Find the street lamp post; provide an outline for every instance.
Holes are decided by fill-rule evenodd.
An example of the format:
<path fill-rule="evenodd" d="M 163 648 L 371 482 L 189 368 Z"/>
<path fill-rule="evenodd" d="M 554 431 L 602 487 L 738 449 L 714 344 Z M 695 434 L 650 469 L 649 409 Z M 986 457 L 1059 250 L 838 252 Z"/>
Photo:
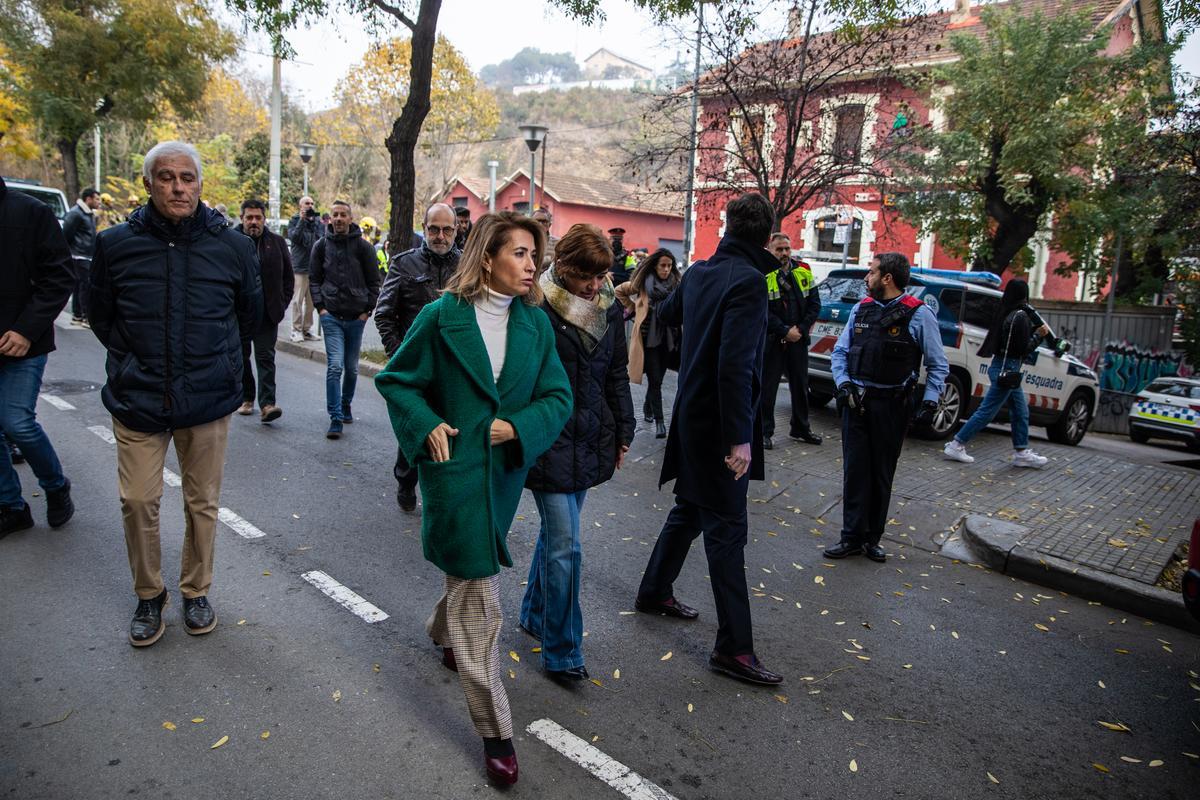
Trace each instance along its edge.
<path fill-rule="evenodd" d="M 532 124 L 521 125 L 519 129 L 531 154 L 530 187 L 528 213 L 531 217 L 535 209 L 534 201 L 536 189 L 536 152 L 538 148 L 545 139 L 548 129 L 544 126 Z"/>
<path fill-rule="evenodd" d="M 495 195 L 496 191 L 497 169 L 500 163 L 496 160 L 490 160 L 486 163 L 489 169 L 489 213 L 495 213 Z"/>
<path fill-rule="evenodd" d="M 309 163 L 315 154 L 317 149 L 316 145 L 309 143 L 302 143 L 298 145 L 299 155 L 303 163 L 304 174 L 303 175 L 303 194 L 308 195 L 309 173 Z"/>

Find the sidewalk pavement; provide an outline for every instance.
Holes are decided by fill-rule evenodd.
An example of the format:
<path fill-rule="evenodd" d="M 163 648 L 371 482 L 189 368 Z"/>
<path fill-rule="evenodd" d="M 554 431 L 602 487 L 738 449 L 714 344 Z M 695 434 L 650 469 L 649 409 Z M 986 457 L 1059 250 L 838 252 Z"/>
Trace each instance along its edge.
<path fill-rule="evenodd" d="M 910 437 L 906 442 L 894 483 L 893 500 L 885 537 L 895 558 L 905 559 L 908 547 L 939 554 L 1179 626 L 1200 629 L 1187 613 L 1178 594 L 1154 586 L 1188 533 L 1200 507 L 1200 474 L 1185 468 L 1132 463 L 1083 446 L 1069 447 L 1035 439 L 1034 448 L 1051 461 L 1042 471 L 1010 466 L 1011 444 L 1007 432 L 993 427 L 968 445 L 976 461 L 969 465 L 942 459 L 941 444 Z M 777 436 L 775 449 L 767 452 L 767 481 L 750 483 L 751 535 L 777 535 L 776 528 L 805 528 L 814 536 L 813 546 L 822 549 L 838 540 L 841 521 L 841 434 L 833 404 L 812 411 L 812 429 L 824 437 L 824 445 L 812 446 Z M 665 441 L 655 439 L 641 417 L 645 387 L 632 386 L 639 431 L 630 460 L 656 475 Z M 325 360 L 323 341 L 289 342 L 287 323 L 281 326 L 278 350 L 318 361 Z M 791 405 L 784 385 L 777 404 L 777 431 L 787 431 Z M 669 372 L 663 388 L 665 406 L 669 409 L 674 400 L 675 374 Z M 382 368 L 362 360 L 358 372 L 372 378 Z"/>

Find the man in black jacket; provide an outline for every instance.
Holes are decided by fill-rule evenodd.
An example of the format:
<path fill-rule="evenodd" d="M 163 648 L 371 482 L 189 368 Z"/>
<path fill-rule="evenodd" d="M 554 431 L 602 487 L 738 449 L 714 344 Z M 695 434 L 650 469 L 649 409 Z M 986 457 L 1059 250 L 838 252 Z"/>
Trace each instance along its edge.
<path fill-rule="evenodd" d="M 337 200 L 332 204 L 330 233 L 316 243 L 311 254 L 309 279 L 314 308 L 318 312 L 327 355 L 326 392 L 330 425 L 325 436 L 330 439 L 339 439 L 344 425 L 354 421 L 351 408 L 356 386 L 359 355 L 365 325 L 378 300 L 381 280 L 377 257 L 373 246 L 364 239 L 358 226 L 354 224 L 351 206 L 347 201 Z"/>
<path fill-rule="evenodd" d="M 381 290 L 375 313 L 376 325 L 389 359 L 399 347 L 420 310 L 427 304 L 437 299 L 457 267 L 462 252 L 456 245 L 456 214 L 447 204 L 436 203 L 426 211 L 423 226 L 426 238 L 420 246 L 403 252 L 393 258 Z M 394 473 L 398 483 L 397 502 L 404 511 L 413 512 L 416 506 L 417 471 L 408 464 L 402 452 L 398 452 Z"/>
<path fill-rule="evenodd" d="M 304 196 L 298 201 L 299 212 L 292 217 L 287 228 L 293 270 L 295 278 L 295 304 L 292 310 L 292 322 L 291 341 L 314 340 L 318 337 L 311 330 L 313 313 L 312 298 L 309 287 L 310 258 L 313 246 L 328 232 L 310 196 Z"/>
<path fill-rule="evenodd" d="M 748 682 L 770 685 L 781 683 L 783 677 L 767 670 L 755 656 L 744 568 L 744 549 L 747 538 L 747 481 L 764 479 L 760 408 L 762 360 L 767 311 L 764 277 L 778 265 L 765 247 L 774 222 L 773 208 L 761 194 L 745 194 L 726 206 L 726 232 L 713 256 L 687 270 L 679 287 L 654 308 L 663 323 L 683 327 L 678 387 L 659 484 L 674 480 L 676 500 L 650 557 L 636 599 L 638 611 L 694 620 L 699 613 L 674 598 L 673 588 L 694 539 L 702 532 L 718 619 L 717 640 L 708 664 L 714 670 Z"/>
<path fill-rule="evenodd" d="M 246 199 L 240 206 L 240 223 L 236 229 L 254 240 L 258 259 L 264 304 L 264 319 L 252 338 L 243 345 L 243 402 L 237 412 L 242 415 L 252 414 L 256 392 L 256 385 L 251 363 L 251 348 L 258 371 L 258 398 L 262 424 L 271 423 L 282 415 L 282 411 L 276 403 L 275 356 L 278 327 L 285 314 L 293 294 L 294 278 L 287 242 L 282 237 L 266 229 L 266 203 L 257 199 Z"/>
<path fill-rule="evenodd" d="M 765 449 L 772 449 L 775 423 L 774 412 L 779 383 L 783 374 L 787 375 L 791 399 L 791 417 L 788 437 L 815 445 L 821 444 L 821 438 L 810 430 L 807 390 L 809 331 L 820 313 L 821 303 L 813 274 L 807 265 L 791 257 L 791 243 L 788 235 L 778 231 L 770 237 L 769 248 L 780 264 L 779 268 L 767 275 L 768 318 L 763 367 L 762 423 Z"/>
<path fill-rule="evenodd" d="M 95 211 L 100 205 L 100 195 L 93 187 L 83 189 L 77 202 L 68 212 L 63 223 L 63 232 L 66 237 L 71 253 L 76 275 L 76 283 L 72 299 L 72 323 L 79 325 L 86 325 L 88 288 L 90 284 L 90 267 L 94 252 L 97 227 Z"/>
<path fill-rule="evenodd" d="M 47 521 L 53 528 L 65 524 L 74 512 L 69 481 L 64 475 L 57 454 L 36 418 L 35 407 L 49 353 L 55 349 L 53 321 L 66 304 L 74 281 L 67 241 L 52 211 L 42 202 L 19 192 L 10 191 L 0 177 L 0 246 L 5 250 L 0 269 L 0 375 L 0 428 L 7 443 L 0 442 L 0 537 L 34 526 L 31 508 L 24 499 L 18 474 L 12 465 L 9 443 L 19 446 L 47 497 Z"/>
<path fill-rule="evenodd" d="M 202 169 L 199 155 L 193 146 L 175 141 L 156 144 L 144 158 L 143 182 L 151 201 L 132 213 L 127 222 L 100 233 L 92 270 L 91 298 L 92 330 L 107 350 L 107 379 L 100 398 L 113 417 L 120 494 L 127 550 L 138 601 L 128 639 L 136 648 L 154 644 L 165 631 L 161 612 L 169 597 L 161 575 L 159 513 L 166 450 L 173 440 L 181 469 L 186 522 L 179 587 L 186 633 L 197 635 L 213 630 L 217 618 L 207 598 L 212 581 L 215 534 L 230 415 L 242 400 L 242 346 L 260 326 L 262 299 L 254 246 L 248 238 L 227 227 L 223 216 L 201 203 Z"/>

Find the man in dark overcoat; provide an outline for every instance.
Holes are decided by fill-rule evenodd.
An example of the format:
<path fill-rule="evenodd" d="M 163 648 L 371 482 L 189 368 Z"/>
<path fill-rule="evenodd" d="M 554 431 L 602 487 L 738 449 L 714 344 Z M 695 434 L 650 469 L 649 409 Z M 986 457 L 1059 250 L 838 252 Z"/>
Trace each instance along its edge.
<path fill-rule="evenodd" d="M 683 326 L 678 387 L 659 486 L 674 479 L 676 503 L 665 522 L 640 584 L 636 605 L 639 611 L 693 620 L 699 613 L 674 598 L 673 587 L 693 540 L 702 532 L 718 618 L 717 642 L 708 662 L 713 670 L 750 682 L 769 685 L 781 683 L 782 677 L 765 669 L 754 652 L 743 553 L 747 538 L 747 481 L 763 479 L 763 440 L 760 413 L 762 359 L 767 318 L 764 276 L 778 265 L 765 247 L 774 222 L 773 208 L 761 194 L 745 194 L 726 205 L 726 233 L 708 262 L 690 268 L 677 289 L 654 309 L 665 324 Z"/>

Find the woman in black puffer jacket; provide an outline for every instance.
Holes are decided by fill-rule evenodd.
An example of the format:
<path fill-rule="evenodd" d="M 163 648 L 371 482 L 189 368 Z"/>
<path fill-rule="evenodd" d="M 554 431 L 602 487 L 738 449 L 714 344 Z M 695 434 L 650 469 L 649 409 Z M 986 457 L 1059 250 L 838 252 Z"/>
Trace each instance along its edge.
<path fill-rule="evenodd" d="M 533 491 L 541 520 L 541 529 L 532 561 L 520 617 L 522 628 L 542 641 L 542 663 L 548 675 L 559 680 L 581 680 L 587 677 L 581 648 L 583 628 L 579 597 L 581 567 L 580 514 L 587 490 L 608 480 L 621 465 L 634 435 L 635 421 L 629 384 L 623 316 L 607 274 L 613 257 L 606 239 L 596 226 L 578 224 L 557 243 L 555 261 L 540 279 L 546 298 L 543 307 L 556 334 L 557 351 L 573 388 L 574 404 L 572 414 L 559 438 L 531 470 L 524 485 Z"/>

